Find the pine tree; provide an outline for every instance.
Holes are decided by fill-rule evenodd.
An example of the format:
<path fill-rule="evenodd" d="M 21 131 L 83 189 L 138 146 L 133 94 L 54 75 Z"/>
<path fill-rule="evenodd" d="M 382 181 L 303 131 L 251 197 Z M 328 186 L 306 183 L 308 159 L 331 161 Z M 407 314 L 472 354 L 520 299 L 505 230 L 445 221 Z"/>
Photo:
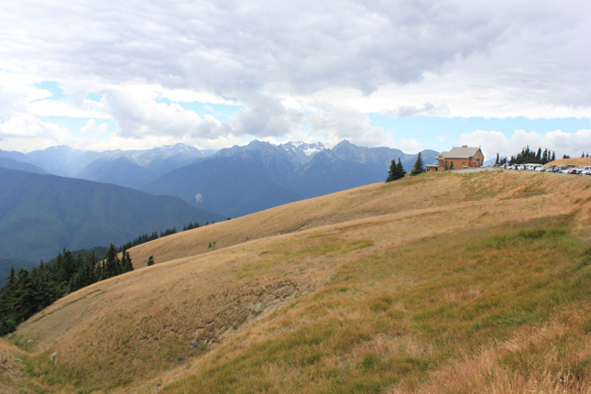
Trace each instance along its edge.
<path fill-rule="evenodd" d="M 104 278 L 108 278 L 119 275 L 121 272 L 120 260 L 117 254 L 117 250 L 115 246 L 111 244 L 108 252 L 106 261 L 104 262 L 105 266 Z"/>
<path fill-rule="evenodd" d="M 414 165 L 413 170 L 411 170 L 410 174 L 411 176 L 415 176 L 425 172 L 425 170 L 423 167 L 423 161 L 421 155 L 421 154 L 419 151 L 417 158 L 417 159 Z"/>
<path fill-rule="evenodd" d="M 397 178 L 395 179 L 399 179 L 404 178 L 405 174 L 406 176 L 406 172 L 404 169 L 400 158 L 398 158 L 398 161 L 396 167 L 396 174 Z"/>
<path fill-rule="evenodd" d="M 387 178 L 385 182 L 390 182 L 396 179 L 397 166 L 396 165 L 395 160 L 391 160 L 391 164 L 390 165 L 388 174 Z"/>
<path fill-rule="evenodd" d="M 133 271 L 133 267 L 131 259 L 129 252 L 125 251 L 122 254 L 122 264 L 121 262 L 122 268 L 122 273 Z"/>

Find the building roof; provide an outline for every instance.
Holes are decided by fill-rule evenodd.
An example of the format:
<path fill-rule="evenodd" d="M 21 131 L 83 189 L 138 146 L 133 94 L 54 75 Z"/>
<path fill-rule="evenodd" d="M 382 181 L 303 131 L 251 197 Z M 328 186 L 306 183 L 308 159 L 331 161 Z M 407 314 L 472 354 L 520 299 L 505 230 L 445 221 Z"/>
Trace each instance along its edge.
<path fill-rule="evenodd" d="M 442 152 L 441 155 L 442 158 L 465 158 L 474 157 L 475 155 L 480 149 L 479 147 L 470 147 L 465 146 L 461 147 L 454 147 L 448 152 Z"/>

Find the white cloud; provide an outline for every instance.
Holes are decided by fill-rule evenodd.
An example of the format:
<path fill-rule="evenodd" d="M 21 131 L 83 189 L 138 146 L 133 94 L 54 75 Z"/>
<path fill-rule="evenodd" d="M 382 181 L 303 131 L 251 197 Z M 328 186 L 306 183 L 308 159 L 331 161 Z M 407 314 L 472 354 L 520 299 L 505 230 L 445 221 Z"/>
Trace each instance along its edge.
<path fill-rule="evenodd" d="M 573 157 L 579 157 L 582 152 L 591 153 L 591 130 L 586 129 L 582 129 L 574 133 L 567 133 L 560 130 L 553 131 L 542 134 L 534 132 L 528 133 L 522 130 L 516 130 L 510 137 L 506 137 L 503 133 L 496 131 L 488 131 L 478 130 L 471 133 L 462 134 L 460 141 L 464 144 L 472 146 L 480 146 L 485 156 L 485 160 L 490 160 L 495 158 L 497 152 L 502 156 L 510 157 L 520 152 L 522 148 L 528 146 L 532 149 L 542 148 L 543 149 L 549 149 L 555 152 L 557 157 L 567 154 Z"/>
<path fill-rule="evenodd" d="M 199 125 L 202 121 L 201 117 L 193 111 L 183 109 L 179 104 L 173 103 L 169 104 L 155 101 L 147 92 L 135 91 L 131 88 L 112 88 L 105 91 L 103 100 L 120 129 L 119 134 L 123 137 L 140 139 L 146 137 L 162 135 L 169 135 L 179 138 L 187 134 L 199 134 Z M 209 137 L 206 133 L 203 137 Z"/>
<path fill-rule="evenodd" d="M 409 139 L 401 138 L 401 141 L 400 148 L 403 152 L 408 153 L 418 153 L 421 149 L 420 144 L 413 138 L 414 139 Z"/>
<path fill-rule="evenodd" d="M 303 118 L 303 113 L 285 107 L 279 99 L 265 95 L 255 95 L 248 98 L 246 105 L 246 109 L 238 112 L 231 120 L 236 135 L 250 135 L 258 137 L 277 137 L 292 133 L 300 128 Z"/>
<path fill-rule="evenodd" d="M 366 146 L 381 146 L 393 144 L 393 139 L 389 133 L 385 133 L 383 129 L 379 127 L 372 126 L 369 117 L 365 114 L 349 108 L 336 107 L 326 104 L 316 104 L 314 111 L 307 114 L 306 119 L 311 126 L 310 134 L 318 137 L 329 144 L 333 144 L 337 143 L 342 139 L 346 139 L 353 143 Z"/>
<path fill-rule="evenodd" d="M 98 127 L 94 119 L 90 119 L 80 130 L 80 133 L 85 134 L 105 134 L 107 133 L 108 125 L 105 123 L 101 123 Z"/>
<path fill-rule="evenodd" d="M 36 117 L 28 114 L 17 113 L 6 122 L 0 124 L 0 143 L 3 150 L 17 150 L 25 152 L 53 145 L 65 144 L 71 142 L 68 131 L 53 123 L 49 122 L 43 122 Z"/>
<path fill-rule="evenodd" d="M 118 137 L 137 139 L 170 137 L 208 144 L 251 136 L 270 138 L 302 134 L 302 124 L 309 116 L 313 131 L 308 137 L 324 136 L 334 140 L 343 138 L 372 145 L 393 142 L 363 119 L 363 113 L 380 112 L 402 116 L 521 117 L 591 117 L 591 91 L 586 87 L 591 79 L 591 52 L 587 50 L 591 29 L 588 19 L 591 3 L 587 0 L 546 1 L 504 0 L 483 3 L 465 0 L 421 1 L 410 0 L 378 1 L 307 0 L 272 2 L 259 0 L 192 2 L 89 1 L 77 0 L 62 2 L 24 0 L 5 3 L 0 14 L 0 37 L 11 37 L 0 46 L 0 122 L 6 122 L 16 113 L 114 119 L 120 126 Z M 175 104 L 155 103 L 157 96 L 173 100 L 239 104 L 244 107 L 229 123 L 202 117 Z M 48 92 L 34 87 L 39 81 L 56 81 L 68 99 L 35 101 L 47 97 Z M 105 96 L 99 104 L 85 99 L 89 91 Z"/>
<path fill-rule="evenodd" d="M 71 101 L 45 100 L 31 102 L 27 108 L 30 113 L 39 116 L 61 116 L 87 118 L 89 117 L 98 118 L 110 118 L 111 116 L 103 103 L 90 100 L 84 100 L 78 105 L 74 105 Z"/>

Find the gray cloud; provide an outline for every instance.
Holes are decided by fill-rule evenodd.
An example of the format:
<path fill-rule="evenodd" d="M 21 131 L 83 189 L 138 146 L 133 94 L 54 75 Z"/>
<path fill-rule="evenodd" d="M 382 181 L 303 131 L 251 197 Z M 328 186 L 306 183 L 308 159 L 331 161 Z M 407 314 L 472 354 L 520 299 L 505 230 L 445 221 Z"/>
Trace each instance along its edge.
<path fill-rule="evenodd" d="M 292 131 L 296 131 L 300 126 L 303 119 L 303 114 L 299 112 L 285 108 L 279 99 L 266 95 L 255 95 L 247 97 L 246 110 L 239 111 L 232 119 L 232 123 L 235 135 L 251 135 L 259 137 L 278 137 L 288 134 Z"/>
<path fill-rule="evenodd" d="M 419 107 L 417 106 L 401 106 L 394 110 L 388 112 L 389 114 L 403 118 L 415 116 L 420 115 L 444 115 L 449 113 L 449 109 L 445 106 L 437 106 L 432 103 L 428 102 Z"/>
<path fill-rule="evenodd" d="M 268 1 L 264 0 L 180 1 L 73 1 L 25 0 L 4 5 L 0 18 L 0 36 L 7 37 L 0 48 L 0 72 L 30 74 L 33 83 L 42 80 L 57 80 L 74 103 L 81 103 L 88 91 L 126 83 L 158 85 L 168 89 L 185 89 L 208 92 L 245 106 L 229 123 L 196 117 L 186 112 L 160 107 L 138 98 L 114 93 L 109 97 L 111 115 L 119 123 L 123 137 L 140 137 L 146 135 L 198 136 L 205 138 L 248 135 L 272 137 L 301 130 L 305 115 L 287 107 L 282 98 L 289 96 L 303 97 L 309 103 L 316 103 L 315 93 L 353 89 L 368 95 L 393 84 L 420 94 L 420 101 L 405 105 L 393 104 L 397 116 L 440 115 L 447 108 L 453 117 L 470 101 L 497 101 L 525 109 L 541 105 L 568 108 L 589 108 L 591 92 L 586 88 L 591 77 L 591 53 L 587 49 L 591 26 L 588 22 L 591 6 L 588 0 L 547 1 L 503 0 L 487 3 L 464 0 L 398 0 L 387 2 L 379 0 L 338 0 Z M 363 135 L 372 141 L 380 140 L 361 113 L 347 113 L 343 108 L 328 111 L 312 104 L 307 111 L 321 111 L 311 117 L 315 132 L 341 136 Z M 440 102 L 445 93 L 438 92 L 438 101 L 428 96 L 431 86 L 420 85 L 427 77 L 453 87 L 455 81 L 463 81 L 461 96 L 450 90 L 454 103 Z M 0 95 L 15 95 L 0 79 Z M 0 121 L 7 122 L 13 108 L 1 110 Z M 329 114 L 355 120 L 345 123 Z M 15 102 L 2 96 L 0 103 Z"/>
<path fill-rule="evenodd" d="M 546 73 L 556 78 L 552 68 L 573 60 L 583 65 L 589 63 L 579 59 L 583 55 L 575 41 L 573 49 L 563 45 L 563 40 L 584 40 L 586 29 L 568 22 L 578 17 L 565 10 L 567 5 L 547 5 L 534 9 L 515 2 L 490 5 L 456 1 L 438 2 L 425 1 L 363 2 L 327 0 L 303 2 L 166 2 L 68 2 L 61 6 L 39 3 L 29 7 L 24 3 L 14 10 L 15 22 L 2 20 L 14 29 L 23 25 L 27 33 L 16 37 L 9 51 L 24 61 L 36 57 L 54 75 L 97 75 L 112 82 L 142 79 L 169 87 L 187 87 L 210 90 L 222 95 L 243 97 L 246 93 L 265 88 L 285 92 L 311 92 L 331 86 L 352 87 L 369 93 L 387 82 L 407 83 L 420 80 L 424 72 L 440 72 L 443 65 L 482 52 L 514 53 L 511 58 L 499 59 L 508 66 L 526 60 L 524 55 L 546 58 L 546 62 L 526 70 L 538 78 Z M 519 77 L 518 83 L 528 83 L 521 70 L 514 68 L 510 74 Z M 516 42 L 525 55 L 517 53 L 511 42 Z M 568 26 L 578 35 L 561 33 Z M 522 44 L 538 44 L 529 49 Z M 554 57 L 554 53 L 568 56 Z"/>

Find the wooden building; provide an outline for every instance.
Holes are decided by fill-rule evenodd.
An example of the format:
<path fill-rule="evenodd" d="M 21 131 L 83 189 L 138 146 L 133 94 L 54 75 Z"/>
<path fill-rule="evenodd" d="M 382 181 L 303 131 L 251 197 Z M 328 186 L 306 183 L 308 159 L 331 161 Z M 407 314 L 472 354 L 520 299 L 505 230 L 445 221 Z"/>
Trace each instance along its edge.
<path fill-rule="evenodd" d="M 479 147 L 468 147 L 466 144 L 461 147 L 453 147 L 450 151 L 441 153 L 436 159 L 439 163 L 426 166 L 429 171 L 442 171 L 448 169 L 457 169 L 481 167 L 484 161 L 484 155 Z"/>

